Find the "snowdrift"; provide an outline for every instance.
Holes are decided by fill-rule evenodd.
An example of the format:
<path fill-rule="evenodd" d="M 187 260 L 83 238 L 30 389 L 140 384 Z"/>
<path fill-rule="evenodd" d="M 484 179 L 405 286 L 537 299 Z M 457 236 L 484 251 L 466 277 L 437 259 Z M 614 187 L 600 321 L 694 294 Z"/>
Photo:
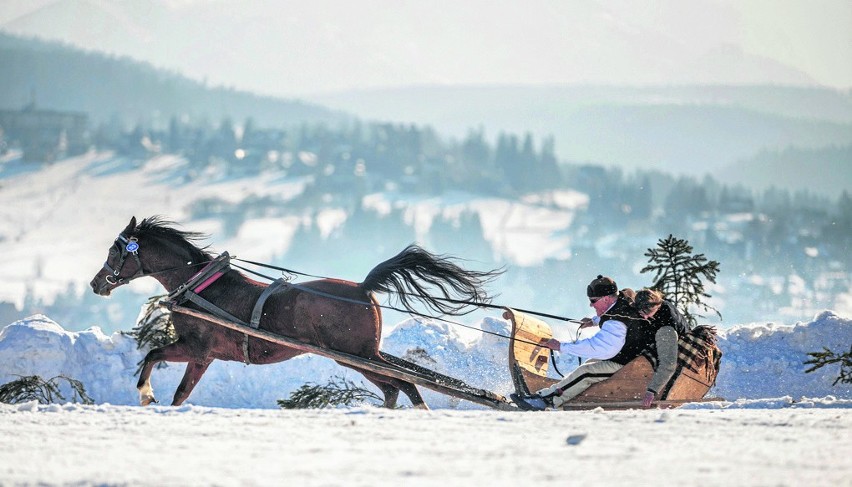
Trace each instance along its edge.
<path fill-rule="evenodd" d="M 835 351 L 846 351 L 852 341 L 852 320 L 826 310 L 810 322 L 791 325 L 765 324 L 740 325 L 720 332 L 720 347 L 724 353 L 721 371 L 710 395 L 743 402 L 766 398 L 782 398 L 760 404 L 772 406 L 827 396 L 845 400 L 852 399 L 852 386 L 848 384 L 831 385 L 838 374 L 838 366 L 829 366 L 809 374 L 804 373 L 807 353 L 828 347 Z M 39 375 L 46 379 L 62 374 L 81 380 L 96 403 L 135 405 L 139 399 L 135 388 L 137 363 L 144 357 L 132 337 L 119 333 L 105 335 L 97 326 L 81 332 L 70 332 L 44 315 L 36 315 L 6 326 L 0 333 L 0 384 L 28 375 Z M 462 380 L 472 385 L 505 394 L 511 391 L 505 339 L 485 334 L 470 342 L 464 341 L 451 324 L 410 319 L 398 324 L 383 341 L 382 350 Z M 372 387 L 356 373 L 322 357 L 306 355 L 279 364 L 249 367 L 241 363 L 216 361 L 212 364 L 189 399 L 190 404 L 231 408 L 275 408 L 277 399 L 287 398 L 290 393 L 305 383 L 323 384 L 335 375 Z M 184 370 L 183 364 L 169 364 L 153 372 L 152 382 L 159 401 L 168 404 Z M 433 408 L 480 407 L 423 389 L 425 401 Z M 485 318 L 477 325 L 482 329 L 504 335 L 509 333 L 509 323 L 499 318 Z M 566 373 L 577 360 L 563 355 L 560 370 Z"/>

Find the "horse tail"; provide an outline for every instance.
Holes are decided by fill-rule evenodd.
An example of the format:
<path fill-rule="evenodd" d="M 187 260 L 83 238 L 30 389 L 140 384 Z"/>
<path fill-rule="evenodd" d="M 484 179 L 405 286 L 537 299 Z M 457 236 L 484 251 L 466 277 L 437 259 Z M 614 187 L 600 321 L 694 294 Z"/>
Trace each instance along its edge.
<path fill-rule="evenodd" d="M 424 304 L 430 309 L 440 314 L 462 315 L 473 311 L 477 304 L 488 304 L 492 299 L 482 287 L 502 273 L 502 269 L 481 272 L 467 270 L 455 263 L 453 258 L 443 255 L 432 254 L 413 243 L 393 257 L 379 264 L 371 270 L 359 287 L 368 292 L 391 293 L 395 295 L 406 310 L 414 314 L 420 314 L 414 307 L 416 302 Z M 433 288 L 440 297 L 430 293 L 429 288 Z"/>

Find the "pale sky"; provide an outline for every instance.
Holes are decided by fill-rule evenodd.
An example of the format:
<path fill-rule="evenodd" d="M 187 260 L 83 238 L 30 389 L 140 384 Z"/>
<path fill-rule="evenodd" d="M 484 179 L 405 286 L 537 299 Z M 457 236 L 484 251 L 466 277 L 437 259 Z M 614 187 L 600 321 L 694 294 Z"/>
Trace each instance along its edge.
<path fill-rule="evenodd" d="M 90 49 L 134 57 L 211 83 L 282 96 L 312 95 L 347 90 L 430 84 L 558 84 L 589 83 L 622 85 L 712 83 L 814 84 L 842 89 L 852 88 L 852 0 L 620 0 L 578 1 L 554 0 L 493 1 L 316 0 L 308 3 L 269 0 L 0 0 L 0 30 L 62 40 Z"/>

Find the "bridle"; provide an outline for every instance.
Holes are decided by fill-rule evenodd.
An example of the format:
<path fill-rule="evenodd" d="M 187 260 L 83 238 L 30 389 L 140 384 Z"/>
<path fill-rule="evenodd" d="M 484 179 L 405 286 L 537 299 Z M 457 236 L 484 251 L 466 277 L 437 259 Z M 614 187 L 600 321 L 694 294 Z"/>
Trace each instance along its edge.
<path fill-rule="evenodd" d="M 141 261 L 138 254 L 139 246 L 136 237 L 126 237 L 122 232 L 116 239 L 113 246 L 120 255 L 115 270 L 109 264 L 109 258 L 105 262 L 103 268 L 110 272 L 104 279 L 112 286 L 117 286 L 146 275 L 143 269 Z M 138 267 L 136 273 L 128 277 L 119 277 L 126 262 L 131 255 L 136 262 Z"/>
<path fill-rule="evenodd" d="M 115 287 L 145 276 L 153 276 L 178 270 L 202 266 L 209 264 L 209 262 L 205 261 L 183 265 L 152 272 L 145 272 L 140 258 L 138 254 L 140 246 L 136 237 L 128 237 L 121 233 L 116 239 L 110 250 L 115 249 L 119 257 L 119 259 L 115 269 L 109 265 L 109 257 L 102 267 L 110 273 L 105 276 L 106 282 Z M 131 256 L 136 262 L 137 268 L 135 273 L 128 277 L 119 277 L 125 264 Z"/>

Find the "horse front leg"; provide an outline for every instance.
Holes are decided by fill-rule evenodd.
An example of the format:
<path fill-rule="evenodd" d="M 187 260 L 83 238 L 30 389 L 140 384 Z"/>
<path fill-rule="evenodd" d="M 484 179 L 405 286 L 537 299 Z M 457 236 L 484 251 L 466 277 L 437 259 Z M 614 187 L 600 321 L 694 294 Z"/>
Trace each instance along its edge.
<path fill-rule="evenodd" d="M 151 384 L 151 374 L 155 365 L 162 361 L 177 362 L 190 362 L 190 357 L 186 344 L 180 340 L 176 342 L 166 346 L 149 351 L 144 360 L 137 385 L 140 399 L 140 404 L 143 406 L 158 402 L 155 398 Z"/>
<path fill-rule="evenodd" d="M 198 381 L 207 369 L 212 361 L 200 362 L 190 361 L 187 365 L 184 376 L 176 390 L 175 395 L 173 399 L 172 406 L 179 406 L 188 398 Z"/>

